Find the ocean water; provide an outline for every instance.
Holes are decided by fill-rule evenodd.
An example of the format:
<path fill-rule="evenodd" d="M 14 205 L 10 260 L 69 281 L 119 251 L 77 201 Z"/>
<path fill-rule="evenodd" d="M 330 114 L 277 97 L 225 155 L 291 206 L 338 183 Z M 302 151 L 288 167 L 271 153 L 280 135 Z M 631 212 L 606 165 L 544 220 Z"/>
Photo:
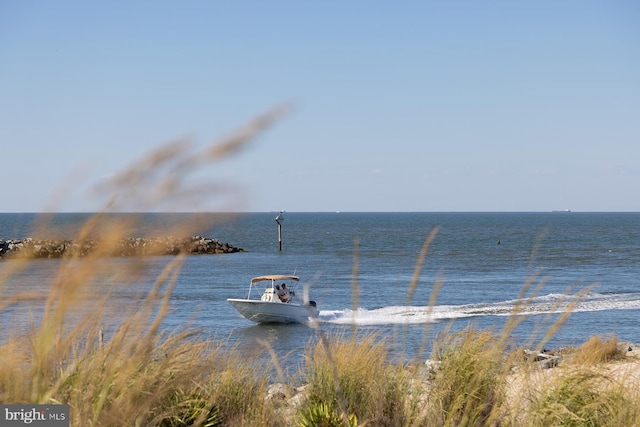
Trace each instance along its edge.
<path fill-rule="evenodd" d="M 275 213 L 197 216 L 190 214 L 122 214 L 108 217 L 139 219 L 138 235 L 160 235 L 178 225 L 193 225 L 192 233 L 216 238 L 246 250 L 241 253 L 187 257 L 171 297 L 171 310 L 162 326 L 167 330 L 195 327 L 203 337 L 214 338 L 248 349 L 261 349 L 257 339 L 266 339 L 278 354 L 299 357 L 308 343 L 318 339 L 319 330 L 303 325 L 256 325 L 240 316 L 225 299 L 245 296 L 251 277 L 268 274 L 294 274 L 300 276 L 320 310 L 319 329 L 328 334 L 377 333 L 389 343 L 393 354 L 400 358 L 428 358 L 432 342 L 446 327 L 456 331 L 471 325 L 501 331 L 516 306 L 524 299 L 520 325 L 510 334 L 513 344 L 534 347 L 571 302 L 573 313 L 545 346 L 549 348 L 580 344 L 592 336 L 614 336 L 623 341 L 640 342 L 640 213 L 350 213 L 286 213 L 282 228 L 282 250 L 278 250 L 278 234 Z M 27 291 L 31 297 L 0 312 L 0 340 L 28 330 L 32 322 L 38 324 L 46 295 L 61 261 L 45 259 L 32 261 L 24 270 L 13 272 L 14 261 L 0 261 L 0 298 Z M 0 239 L 41 238 L 72 238 L 89 214 L 57 214 L 43 218 L 33 214 L 0 214 Z M 172 257 L 146 257 L 146 273 L 132 282 L 119 282 L 118 275 L 88 285 L 84 304 L 89 307 L 110 292 L 112 310 L 106 314 L 115 323 L 135 297 L 147 291 Z M 132 259 L 104 259 L 110 271 L 122 271 Z M 422 263 L 417 264 L 424 243 L 431 232 L 437 232 Z M 409 289 L 418 267 L 420 271 L 414 293 Z M 435 283 L 442 284 L 434 294 Z"/>

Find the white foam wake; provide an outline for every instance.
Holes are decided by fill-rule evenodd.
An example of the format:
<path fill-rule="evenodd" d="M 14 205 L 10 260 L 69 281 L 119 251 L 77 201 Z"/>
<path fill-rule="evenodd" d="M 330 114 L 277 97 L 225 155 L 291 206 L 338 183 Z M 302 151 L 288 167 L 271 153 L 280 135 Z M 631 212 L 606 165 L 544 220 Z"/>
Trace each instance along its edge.
<path fill-rule="evenodd" d="M 569 310 L 576 312 L 640 309 L 640 293 L 599 294 L 591 293 L 581 298 L 571 295 L 551 294 L 521 301 L 513 300 L 491 303 L 482 303 L 459 305 L 437 305 L 433 307 L 419 306 L 391 306 L 372 309 L 359 308 L 358 310 L 320 310 L 320 321 L 325 323 L 369 325 L 408 324 L 435 323 L 439 321 L 462 318 L 486 316 L 508 316 L 513 314 L 532 315 L 555 313 L 559 313 Z"/>

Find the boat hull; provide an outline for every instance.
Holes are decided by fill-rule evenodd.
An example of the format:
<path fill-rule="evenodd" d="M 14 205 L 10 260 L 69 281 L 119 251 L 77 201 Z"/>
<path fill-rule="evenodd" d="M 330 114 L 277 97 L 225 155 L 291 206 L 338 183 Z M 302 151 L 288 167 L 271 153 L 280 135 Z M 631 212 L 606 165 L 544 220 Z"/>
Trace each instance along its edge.
<path fill-rule="evenodd" d="M 242 299 L 236 299 L 230 298 L 226 300 L 233 305 L 242 316 L 251 321 L 258 323 L 307 323 L 312 318 L 318 317 L 318 311 L 316 307 L 312 305 L 286 304 L 285 303 Z"/>

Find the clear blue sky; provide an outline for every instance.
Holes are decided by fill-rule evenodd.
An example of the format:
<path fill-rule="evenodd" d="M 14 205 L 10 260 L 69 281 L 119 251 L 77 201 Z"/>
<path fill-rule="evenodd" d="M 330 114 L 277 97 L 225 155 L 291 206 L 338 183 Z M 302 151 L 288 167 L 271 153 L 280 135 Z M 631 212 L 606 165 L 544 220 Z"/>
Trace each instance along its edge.
<path fill-rule="evenodd" d="M 187 136 L 198 148 L 223 137 L 264 111 L 288 102 L 292 111 L 259 136 L 237 157 L 196 176 L 207 183 L 232 182 L 244 199 L 239 211 L 543 211 L 568 208 L 577 211 L 640 211 L 640 2 L 636 1 L 301 1 L 0 1 L 0 212 L 43 211 L 94 211 L 103 203 L 90 191 L 94 185 L 165 142 Z"/>

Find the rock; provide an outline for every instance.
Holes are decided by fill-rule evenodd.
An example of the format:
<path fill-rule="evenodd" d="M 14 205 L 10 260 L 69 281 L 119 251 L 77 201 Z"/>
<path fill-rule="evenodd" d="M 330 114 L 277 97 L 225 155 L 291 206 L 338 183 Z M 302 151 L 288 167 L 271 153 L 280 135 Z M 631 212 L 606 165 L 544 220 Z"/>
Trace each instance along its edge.
<path fill-rule="evenodd" d="M 270 384 L 267 391 L 267 395 L 264 399 L 277 406 L 283 403 L 288 399 L 292 397 L 296 392 L 292 386 L 280 383 Z"/>
<path fill-rule="evenodd" d="M 560 357 L 550 353 L 548 350 L 543 350 L 543 352 L 539 353 L 534 352 L 530 350 L 524 350 L 525 360 L 535 362 L 539 368 L 544 369 L 549 369 L 555 367 L 557 367 L 560 361 Z"/>
<path fill-rule="evenodd" d="M 214 254 L 243 252 L 243 249 L 235 247 L 227 243 L 222 243 L 215 239 L 198 236 L 193 236 L 187 238 L 179 239 L 171 237 L 161 238 L 126 238 L 121 240 L 110 253 L 104 254 L 110 256 L 174 255 L 181 253 L 194 254 Z M 11 258 L 19 255 L 31 258 L 58 258 L 65 255 L 84 256 L 96 252 L 100 247 L 100 240 L 88 240 L 80 242 L 39 239 L 27 238 L 23 240 L 0 240 L 0 258 Z"/>

